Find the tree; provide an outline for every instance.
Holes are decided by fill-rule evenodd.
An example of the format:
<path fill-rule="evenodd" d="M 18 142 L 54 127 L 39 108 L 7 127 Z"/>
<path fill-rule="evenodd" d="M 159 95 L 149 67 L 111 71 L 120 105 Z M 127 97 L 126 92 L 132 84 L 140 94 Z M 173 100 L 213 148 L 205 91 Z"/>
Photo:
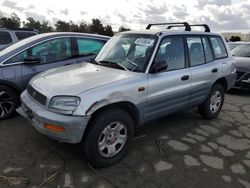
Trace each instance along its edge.
<path fill-rule="evenodd" d="M 44 22 L 41 24 L 41 27 L 39 31 L 42 33 L 45 33 L 54 31 L 53 27 L 49 25 L 50 24 L 46 21 L 42 21 Z"/>
<path fill-rule="evenodd" d="M 239 41 L 241 41 L 241 37 L 237 36 L 232 36 L 230 39 L 230 41 L 234 42 Z"/>
<path fill-rule="evenodd" d="M 69 32 L 70 30 L 70 24 L 66 22 L 62 21 L 58 20 L 60 21 L 57 21 L 55 25 L 56 29 L 56 31 L 61 32 Z"/>
<path fill-rule="evenodd" d="M 79 31 L 79 32 L 88 33 L 90 33 L 90 30 L 89 25 L 84 22 L 81 22 L 79 25 L 79 29 L 78 27 Z"/>
<path fill-rule="evenodd" d="M 132 30 L 123 26 L 120 26 L 118 32 L 128 31 Z"/>
<path fill-rule="evenodd" d="M 20 27 L 21 22 L 19 17 L 14 13 L 12 13 L 9 18 L 7 17 L 2 17 L 1 15 L 0 20 L 0 26 L 3 27 L 12 28 L 16 28 Z"/>
<path fill-rule="evenodd" d="M 104 27 L 104 34 L 108 36 L 113 36 L 114 34 L 111 26 L 109 25 L 108 25 Z"/>
<path fill-rule="evenodd" d="M 90 24 L 90 33 L 103 34 L 105 34 L 103 25 L 102 24 L 100 20 L 98 19 L 92 19 L 92 24 Z"/>
<path fill-rule="evenodd" d="M 75 32 L 79 32 L 79 27 L 76 23 L 75 25 L 71 20 L 70 23 L 69 21 L 70 31 Z"/>
<path fill-rule="evenodd" d="M 34 20 L 33 18 L 29 17 L 28 19 L 27 17 L 27 22 L 23 22 L 23 26 L 27 28 L 37 29 L 40 33 L 51 32 L 53 31 L 53 29 L 50 25 L 49 27 L 49 23 L 47 21 L 43 21 L 42 23 L 39 21 Z"/>

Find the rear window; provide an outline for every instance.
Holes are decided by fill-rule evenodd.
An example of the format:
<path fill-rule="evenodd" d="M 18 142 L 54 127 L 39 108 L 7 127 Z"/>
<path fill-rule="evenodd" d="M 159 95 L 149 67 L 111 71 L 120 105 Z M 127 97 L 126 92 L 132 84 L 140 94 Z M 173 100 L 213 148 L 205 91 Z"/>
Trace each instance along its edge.
<path fill-rule="evenodd" d="M 19 41 L 20 40 L 36 35 L 36 33 L 32 32 L 15 32 L 16 35 Z"/>
<path fill-rule="evenodd" d="M 12 43 L 12 40 L 11 36 L 8 32 L 0 31 L 0 45 L 3 45 Z"/>
<path fill-rule="evenodd" d="M 222 37 L 218 37 L 214 36 L 216 37 L 210 37 L 211 42 L 213 51 L 216 59 L 225 58 L 228 56 L 225 46 L 221 38 Z"/>

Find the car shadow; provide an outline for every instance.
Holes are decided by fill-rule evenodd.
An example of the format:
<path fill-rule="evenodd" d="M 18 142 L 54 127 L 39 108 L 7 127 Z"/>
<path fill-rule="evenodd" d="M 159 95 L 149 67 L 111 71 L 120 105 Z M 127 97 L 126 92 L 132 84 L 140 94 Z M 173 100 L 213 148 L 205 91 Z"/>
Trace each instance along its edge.
<path fill-rule="evenodd" d="M 240 89 L 232 88 L 234 89 L 230 89 L 227 93 L 227 94 L 232 95 L 248 96 L 250 96 L 250 89 Z"/>

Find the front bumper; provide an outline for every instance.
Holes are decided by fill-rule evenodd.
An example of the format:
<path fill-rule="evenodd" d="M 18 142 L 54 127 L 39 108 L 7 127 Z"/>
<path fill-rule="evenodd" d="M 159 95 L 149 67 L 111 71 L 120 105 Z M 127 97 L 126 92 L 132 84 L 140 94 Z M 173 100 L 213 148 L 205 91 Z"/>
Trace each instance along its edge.
<path fill-rule="evenodd" d="M 250 72 L 237 72 L 237 76 L 236 87 L 245 88 L 250 88 Z"/>
<path fill-rule="evenodd" d="M 34 101 L 34 99 L 28 94 L 26 90 L 22 93 L 21 98 L 21 105 L 17 110 L 18 113 L 29 120 L 30 123 L 41 133 L 53 139 L 57 140 L 61 142 L 72 143 L 79 143 L 82 139 L 85 129 L 89 121 L 90 117 L 91 116 L 71 116 L 58 114 L 47 110 L 46 108 Z M 48 124 L 53 125 L 59 126 L 64 128 L 64 132 L 55 132 L 44 128 L 44 123 Z"/>

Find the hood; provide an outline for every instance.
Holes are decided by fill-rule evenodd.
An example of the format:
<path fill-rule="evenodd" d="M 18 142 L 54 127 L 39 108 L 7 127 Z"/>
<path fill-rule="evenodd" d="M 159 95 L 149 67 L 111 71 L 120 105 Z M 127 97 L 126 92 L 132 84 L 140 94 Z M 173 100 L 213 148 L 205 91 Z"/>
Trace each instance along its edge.
<path fill-rule="evenodd" d="M 243 72 L 250 71 L 250 57 L 234 57 L 236 61 L 236 64 L 235 64 L 237 71 Z"/>
<path fill-rule="evenodd" d="M 51 69 L 36 76 L 29 82 L 35 89 L 49 97 L 57 95 L 77 95 L 88 90 L 107 84 L 129 78 L 135 75 L 137 73 L 111 68 L 105 67 L 89 63 L 82 63 L 63 67 L 59 68 Z"/>

